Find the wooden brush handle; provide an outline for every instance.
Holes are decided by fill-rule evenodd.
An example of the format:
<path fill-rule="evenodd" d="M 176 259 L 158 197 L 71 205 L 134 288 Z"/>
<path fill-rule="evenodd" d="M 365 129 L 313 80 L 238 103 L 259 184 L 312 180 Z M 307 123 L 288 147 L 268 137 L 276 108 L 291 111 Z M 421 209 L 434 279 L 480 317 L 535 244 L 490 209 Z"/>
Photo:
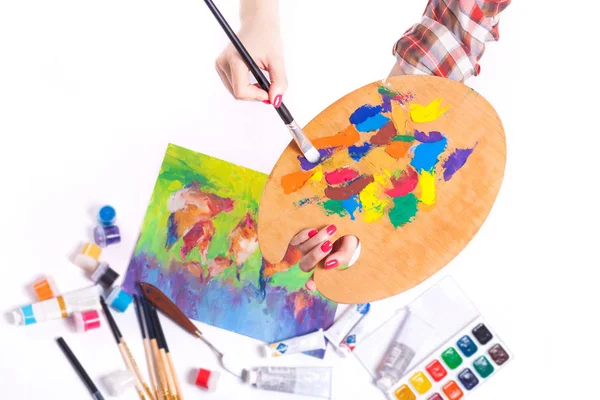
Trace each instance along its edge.
<path fill-rule="evenodd" d="M 157 377 L 156 375 L 156 371 L 153 364 L 153 359 L 149 341 L 148 339 L 143 339 L 144 347 L 147 363 L 148 371 L 151 381 L 156 399 L 159 400 L 158 383 Z"/>
<path fill-rule="evenodd" d="M 159 350 L 161 358 L 164 368 L 167 380 L 167 385 L 168 383 L 169 390 L 174 399 L 178 399 L 177 388 L 175 384 L 169 363 L 167 357 L 166 353 L 163 348 Z"/>
<path fill-rule="evenodd" d="M 121 339 L 121 344 L 124 348 L 130 360 L 134 372 L 145 391 L 148 395 L 151 400 L 156 400 L 152 391 L 147 383 L 136 362 L 125 341 L 122 337 Z"/>
<path fill-rule="evenodd" d="M 170 353 L 167 353 L 167 358 L 173 379 L 179 398 L 179 400 L 183 400 L 184 398 L 180 384 L 180 382 L 176 373 L 175 367 Z"/>
<path fill-rule="evenodd" d="M 121 342 L 118 346 L 119 350 L 127 368 L 131 373 L 135 375 L 135 373 L 133 367 L 125 349 L 122 345 L 122 343 Z M 135 379 L 135 386 L 139 396 L 141 400 L 146 400 L 146 398 L 144 394 L 144 391 L 138 379 Z"/>
<path fill-rule="evenodd" d="M 156 339 L 152 339 L 151 342 L 152 351 L 154 359 L 154 365 L 156 369 L 161 389 L 162 396 L 164 400 L 169 400 L 170 394 L 167 381 L 166 376 L 165 368 L 162 362 Z"/>

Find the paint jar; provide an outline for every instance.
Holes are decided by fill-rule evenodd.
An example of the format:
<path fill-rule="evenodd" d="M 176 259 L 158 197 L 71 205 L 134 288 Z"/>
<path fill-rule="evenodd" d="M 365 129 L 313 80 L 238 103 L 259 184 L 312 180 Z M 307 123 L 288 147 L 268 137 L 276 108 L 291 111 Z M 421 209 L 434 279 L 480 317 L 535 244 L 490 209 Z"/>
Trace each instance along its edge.
<path fill-rule="evenodd" d="M 297 368 L 285 367 L 259 367 L 248 370 L 244 370 L 243 377 L 244 382 L 257 388 L 265 390 L 283 392 L 328 399 L 331 399 L 332 372 L 332 368 L 328 367 L 301 367 Z"/>
<path fill-rule="evenodd" d="M 422 345 L 434 331 L 431 326 L 408 310 L 407 313 L 401 322 L 396 337 L 390 346 L 378 371 L 379 378 L 376 382 L 377 386 L 385 391 L 389 389 L 402 378 L 410 364 Z"/>
<path fill-rule="evenodd" d="M 74 258 L 74 263 L 81 268 L 91 273 L 98 265 L 99 261 L 98 261 L 102 251 L 100 247 L 95 244 L 91 243 L 85 243 L 81 249 L 80 253 Z"/>
<path fill-rule="evenodd" d="M 325 333 L 325 336 L 330 343 L 337 349 L 342 341 L 349 332 L 370 310 L 370 303 L 366 303 L 364 304 L 352 305 L 343 313 Z"/>
<path fill-rule="evenodd" d="M 35 282 L 32 287 L 36 295 L 38 301 L 42 301 L 50 299 L 55 297 L 59 295 L 59 292 L 53 278 L 49 276 L 42 279 Z"/>
<path fill-rule="evenodd" d="M 99 210 L 97 218 L 99 224 L 105 226 L 109 226 L 113 225 L 116 219 L 116 211 L 113 207 L 109 205 L 105 205 Z"/>
<path fill-rule="evenodd" d="M 220 373 L 217 371 L 213 371 L 205 369 L 200 368 L 196 376 L 195 382 L 196 386 L 198 386 L 210 392 L 216 391 L 216 386 L 218 381 L 220 377 Z"/>
<path fill-rule="evenodd" d="M 130 371 L 126 370 L 119 370 L 111 373 L 107 375 L 102 378 L 104 384 L 108 391 L 111 396 L 116 397 L 120 396 L 135 386 L 135 377 Z"/>
<path fill-rule="evenodd" d="M 76 331 L 81 333 L 89 331 L 89 330 L 99 328 L 101 324 L 100 315 L 97 310 L 87 310 L 87 311 L 74 312 L 72 316 Z"/>
<path fill-rule="evenodd" d="M 278 342 L 262 346 L 262 352 L 265 357 L 277 357 L 288 354 L 291 354 L 308 351 L 321 350 L 326 348 L 326 343 L 324 333 L 322 329 L 319 329 L 318 331 L 305 335 Z"/>
<path fill-rule="evenodd" d="M 44 321 L 62 318 L 66 318 L 74 312 L 92 310 L 99 310 L 101 306 L 99 301 L 100 291 L 100 287 L 95 285 L 93 286 L 77 290 L 51 299 L 25 306 L 13 311 L 12 316 L 16 325 L 29 325 Z"/>
<path fill-rule="evenodd" d="M 129 306 L 133 300 L 132 296 L 125 292 L 121 287 L 122 286 L 117 285 L 111 290 L 109 294 L 106 298 L 106 301 L 111 307 L 120 312 L 124 312 Z"/>
<path fill-rule="evenodd" d="M 115 281 L 119 276 L 119 274 L 111 268 L 108 263 L 101 262 L 91 275 L 91 278 L 95 283 L 99 284 L 106 289 L 110 289 Z"/>
<path fill-rule="evenodd" d="M 108 226 L 99 225 L 94 228 L 94 239 L 96 244 L 102 248 L 104 248 L 110 245 L 119 243 L 121 240 L 120 231 L 118 227 L 114 225 Z"/>

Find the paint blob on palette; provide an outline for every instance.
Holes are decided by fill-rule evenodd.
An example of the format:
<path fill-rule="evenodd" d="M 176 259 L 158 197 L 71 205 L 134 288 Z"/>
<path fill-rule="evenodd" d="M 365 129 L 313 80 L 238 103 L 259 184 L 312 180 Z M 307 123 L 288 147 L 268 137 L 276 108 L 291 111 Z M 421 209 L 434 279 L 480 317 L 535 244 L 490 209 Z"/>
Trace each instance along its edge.
<path fill-rule="evenodd" d="M 137 244 L 122 286 L 130 293 L 137 291 L 137 282 L 150 283 L 162 290 L 190 318 L 271 343 L 309 333 L 332 325 L 337 305 L 316 293 L 309 293 L 304 286 L 310 275 L 300 270 L 298 265 L 301 255 L 295 248 L 290 247 L 283 260 L 277 263 L 270 263 L 263 259 L 258 248 L 256 213 L 267 177 L 261 173 L 173 145 L 169 145 L 150 201 Z M 311 353 L 322 358 L 324 349 Z"/>
<path fill-rule="evenodd" d="M 486 321 L 479 317 L 461 330 L 453 337 L 434 351 L 414 368 L 406 374 L 402 380 L 393 387 L 387 394 L 389 399 L 402 400 L 425 400 L 438 399 L 459 400 L 466 396 L 479 387 L 505 366 L 512 357 L 506 346 L 490 328 Z"/>
<path fill-rule="evenodd" d="M 347 127 L 337 134 L 317 139 L 313 143 L 319 150 L 323 160 L 319 165 L 311 164 L 302 156 L 298 156 L 298 170 L 283 176 L 279 182 L 284 193 L 291 194 L 309 185 L 313 196 L 293 202 L 297 208 L 309 204 L 318 204 L 327 215 L 336 215 L 353 220 L 360 219 L 366 222 L 376 222 L 387 219 L 394 228 L 399 228 L 414 221 L 420 212 L 428 212 L 435 208 L 437 189 L 440 185 L 451 184 L 451 180 L 465 165 L 477 146 L 476 142 L 465 148 L 454 147 L 449 133 L 434 129 L 431 124 L 444 116 L 452 108 L 441 99 L 436 99 L 424 105 L 418 103 L 415 94 L 395 92 L 384 86 L 378 86 L 378 102 L 360 106 L 349 115 Z M 382 155 L 390 159 L 387 167 L 378 168 Z"/>

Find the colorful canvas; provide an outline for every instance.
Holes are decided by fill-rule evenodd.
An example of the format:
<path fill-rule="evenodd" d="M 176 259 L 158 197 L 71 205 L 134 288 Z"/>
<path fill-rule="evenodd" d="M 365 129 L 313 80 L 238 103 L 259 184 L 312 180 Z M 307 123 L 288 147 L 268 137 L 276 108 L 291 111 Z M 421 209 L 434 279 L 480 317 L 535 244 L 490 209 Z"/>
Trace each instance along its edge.
<path fill-rule="evenodd" d="M 315 203 L 322 207 L 327 215 L 337 215 L 353 220 L 360 218 L 366 222 L 382 222 L 387 213 L 387 220 L 395 229 L 414 221 L 419 211 L 431 211 L 436 205 L 436 186 L 450 181 L 456 172 L 463 167 L 476 147 L 476 142 L 467 148 L 453 148 L 446 134 L 437 130 L 428 132 L 410 128 L 411 123 L 425 123 L 434 122 L 448 111 L 449 106 L 443 106 L 440 98 L 424 106 L 413 101 L 414 95 L 409 92 L 405 93 L 395 92 L 384 86 L 378 86 L 379 103 L 366 104 L 357 108 L 350 114 L 348 127 L 335 135 L 316 139 L 314 144 L 319 150 L 323 161 L 318 165 L 310 163 L 302 156 L 298 156 L 298 166 L 301 170 L 283 176 L 280 181 L 284 194 L 291 194 L 303 188 L 308 182 L 312 182 L 316 195 L 292 203 L 297 207 Z M 377 166 L 382 155 L 377 149 L 384 150 L 388 158 L 398 160 L 397 170 L 380 169 L 375 172 L 364 172 Z"/>
<path fill-rule="evenodd" d="M 319 295 L 308 292 L 304 287 L 309 275 L 301 271 L 297 264 L 301 255 L 293 248 L 289 248 L 284 259 L 280 263 L 270 264 L 263 259 L 258 248 L 257 221 L 258 204 L 268 176 L 264 174 L 173 145 L 169 145 L 159 175 L 123 285 L 128 292 L 137 291 L 137 282 L 147 282 L 156 286 L 166 294 L 192 319 L 268 342 L 273 342 L 328 327 L 332 324 L 337 305 Z M 322 358 L 324 351 L 311 353 Z"/>

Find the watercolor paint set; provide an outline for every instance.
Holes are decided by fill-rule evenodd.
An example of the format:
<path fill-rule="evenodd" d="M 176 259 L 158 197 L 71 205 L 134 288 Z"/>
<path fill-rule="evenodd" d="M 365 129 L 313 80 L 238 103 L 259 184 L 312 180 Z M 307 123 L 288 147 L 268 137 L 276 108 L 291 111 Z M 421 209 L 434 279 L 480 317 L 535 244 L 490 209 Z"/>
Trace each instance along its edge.
<path fill-rule="evenodd" d="M 459 400 L 477 389 L 506 365 L 514 357 L 489 322 L 485 320 L 452 278 L 446 277 L 406 307 L 406 311 L 394 313 L 392 317 L 351 351 L 371 374 L 376 384 L 391 400 Z"/>
<path fill-rule="evenodd" d="M 415 368 L 408 372 L 400 382 L 395 385 L 388 393 L 388 398 L 396 400 L 415 400 L 419 399 L 436 400 L 457 400 L 464 397 L 487 381 L 512 358 L 506 346 L 489 327 L 488 323 L 479 317 L 441 346 Z"/>

